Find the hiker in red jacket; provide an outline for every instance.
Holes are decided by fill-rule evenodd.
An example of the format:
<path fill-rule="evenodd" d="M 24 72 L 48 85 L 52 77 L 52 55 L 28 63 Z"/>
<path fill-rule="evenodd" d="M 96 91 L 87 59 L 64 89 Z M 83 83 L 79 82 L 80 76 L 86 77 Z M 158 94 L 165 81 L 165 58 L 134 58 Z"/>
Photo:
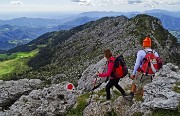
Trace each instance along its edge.
<path fill-rule="evenodd" d="M 124 90 L 122 88 L 118 83 L 120 79 L 121 78 L 115 78 L 111 76 L 111 74 L 113 70 L 114 62 L 115 58 L 112 56 L 112 52 L 108 49 L 104 51 L 104 55 L 107 60 L 108 67 L 107 72 L 101 73 L 97 72 L 96 75 L 102 78 L 109 77 L 110 77 L 110 79 L 106 86 L 106 99 L 109 100 L 111 99 L 110 93 L 110 89 L 113 85 L 114 86 L 120 91 L 123 96 L 123 97 L 127 95 L 126 94 Z"/>

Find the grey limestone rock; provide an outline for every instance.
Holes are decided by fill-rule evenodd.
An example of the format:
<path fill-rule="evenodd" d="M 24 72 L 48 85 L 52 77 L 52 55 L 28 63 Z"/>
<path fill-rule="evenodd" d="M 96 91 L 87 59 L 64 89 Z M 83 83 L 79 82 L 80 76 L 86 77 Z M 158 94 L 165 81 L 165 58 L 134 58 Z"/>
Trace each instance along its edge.
<path fill-rule="evenodd" d="M 178 67 L 173 65 L 174 64 L 169 63 L 168 64 L 163 66 L 163 67 L 156 75 L 152 83 L 147 84 L 144 88 L 144 103 L 142 103 L 142 108 L 151 109 L 161 108 L 162 109 L 173 109 L 171 110 L 177 109 L 178 105 L 179 105 L 180 95 L 180 94 L 174 91 L 173 88 L 178 81 L 180 80 L 180 76 L 178 71 Z"/>
<path fill-rule="evenodd" d="M 100 82 L 101 83 L 105 81 L 105 79 L 99 78 L 96 76 L 96 72 L 98 71 L 101 72 L 106 71 L 106 66 L 107 68 L 106 63 L 106 59 L 104 58 L 101 60 L 96 64 L 90 65 L 83 73 L 81 78 L 79 79 L 78 84 L 78 89 L 80 90 L 89 91 L 93 89 L 95 83 L 97 86 Z"/>
<path fill-rule="evenodd" d="M 1 79 L 0 84 L 0 107 L 7 107 L 9 106 L 14 102 L 21 97 L 21 95 L 27 94 L 31 91 L 35 89 L 39 89 L 37 88 L 41 87 L 42 81 L 38 79 L 20 79 L 22 80 L 14 81 L 2 81 Z"/>
<path fill-rule="evenodd" d="M 4 112 L 0 112 L 0 113 L 4 114 L 1 116 L 17 116 L 21 115 L 26 116 L 43 116 L 41 115 L 50 116 L 61 115 L 65 115 L 70 108 L 76 103 L 76 99 L 78 95 L 79 93 L 80 95 L 80 91 L 75 91 L 77 90 L 70 91 L 66 89 L 68 82 L 64 82 L 60 84 L 53 84 L 51 87 L 32 91 L 29 95 L 25 96 L 26 95 L 21 96 L 21 98 L 12 105 L 8 111 Z"/>

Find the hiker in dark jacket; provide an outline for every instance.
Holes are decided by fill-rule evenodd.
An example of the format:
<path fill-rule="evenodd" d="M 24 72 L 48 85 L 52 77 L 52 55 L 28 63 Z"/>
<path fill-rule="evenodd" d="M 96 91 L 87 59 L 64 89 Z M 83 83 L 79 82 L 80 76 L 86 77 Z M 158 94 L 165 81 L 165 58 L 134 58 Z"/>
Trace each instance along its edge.
<path fill-rule="evenodd" d="M 124 90 L 122 88 L 118 83 L 120 79 L 121 78 L 116 78 L 111 76 L 111 74 L 113 70 L 114 62 L 115 58 L 112 56 L 112 52 L 108 49 L 104 51 L 104 55 L 107 60 L 108 67 L 107 72 L 101 73 L 97 72 L 96 75 L 102 78 L 109 77 L 110 77 L 110 79 L 106 86 L 106 99 L 109 100 L 111 99 L 110 92 L 110 88 L 114 86 L 120 91 L 123 96 L 126 96 L 126 94 Z"/>

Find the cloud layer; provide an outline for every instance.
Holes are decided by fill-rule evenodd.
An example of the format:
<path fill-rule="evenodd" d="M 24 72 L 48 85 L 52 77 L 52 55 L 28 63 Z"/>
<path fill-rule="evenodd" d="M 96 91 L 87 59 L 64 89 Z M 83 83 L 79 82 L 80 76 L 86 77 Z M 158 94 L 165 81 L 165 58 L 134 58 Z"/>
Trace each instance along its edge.
<path fill-rule="evenodd" d="M 134 4 L 143 6 L 148 7 L 163 6 L 165 6 L 170 5 L 168 6 L 175 5 L 180 5 L 180 0 L 70 0 L 73 2 L 77 2 L 81 5 L 100 5 L 115 4 Z"/>
<path fill-rule="evenodd" d="M 19 1 L 11 1 L 10 4 L 13 5 L 23 5 L 23 2 Z"/>

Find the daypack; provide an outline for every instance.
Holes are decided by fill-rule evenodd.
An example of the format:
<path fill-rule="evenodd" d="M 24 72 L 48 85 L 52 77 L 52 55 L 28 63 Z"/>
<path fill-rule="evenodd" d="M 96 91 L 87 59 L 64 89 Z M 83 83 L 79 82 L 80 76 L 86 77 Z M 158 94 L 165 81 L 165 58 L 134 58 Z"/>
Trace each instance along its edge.
<path fill-rule="evenodd" d="M 125 77 L 128 73 L 128 69 L 125 62 L 123 55 L 119 55 L 116 59 L 115 57 L 114 63 L 113 70 L 111 74 L 111 77 L 120 78 L 121 78 Z"/>
<path fill-rule="evenodd" d="M 142 62 L 141 70 L 143 74 L 148 75 L 153 75 L 158 71 L 159 71 L 160 68 L 162 68 L 163 63 L 161 58 L 160 57 L 156 57 L 155 55 L 155 51 L 154 50 L 150 51 L 144 50 L 146 53 L 146 54 Z"/>

